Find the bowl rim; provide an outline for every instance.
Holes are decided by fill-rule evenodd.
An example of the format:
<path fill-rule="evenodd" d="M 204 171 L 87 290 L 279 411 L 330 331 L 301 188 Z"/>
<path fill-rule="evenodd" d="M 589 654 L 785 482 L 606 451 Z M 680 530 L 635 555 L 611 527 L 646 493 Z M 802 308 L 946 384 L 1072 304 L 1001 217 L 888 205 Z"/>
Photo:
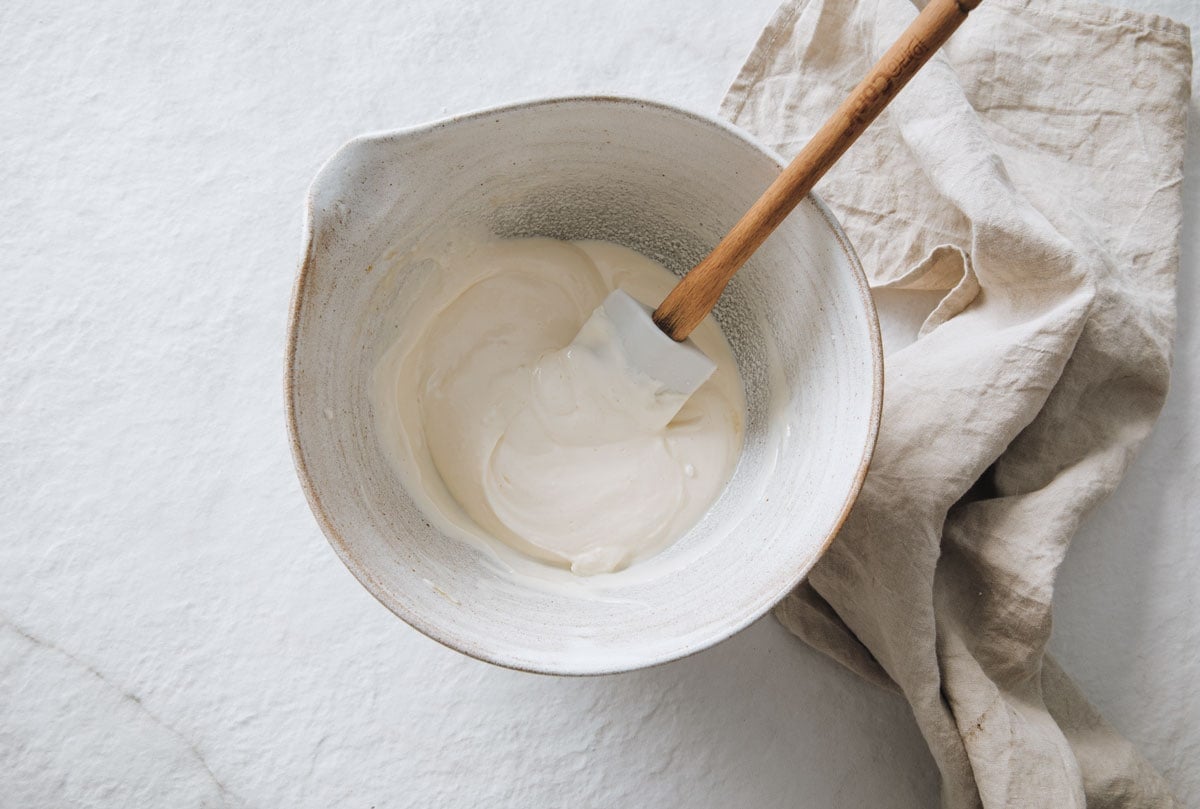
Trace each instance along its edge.
<path fill-rule="evenodd" d="M 809 192 L 808 199 L 826 222 L 847 259 L 866 314 L 872 366 L 872 393 L 867 435 L 854 478 L 834 524 L 808 563 L 743 618 L 716 626 L 712 635 L 681 649 L 657 654 L 635 663 L 624 657 L 617 663 L 585 666 L 577 665 L 535 667 L 445 631 L 438 625 L 390 600 L 384 588 L 334 528 L 308 470 L 297 425 L 296 360 L 300 315 L 305 303 L 310 270 L 314 260 L 316 191 L 326 170 L 348 148 L 357 143 L 428 133 L 455 124 L 519 110 L 570 104 L 593 104 L 650 108 L 712 127 L 741 141 L 767 157 L 782 171 L 789 161 L 749 133 L 720 118 L 651 99 L 609 94 L 581 94 L 538 98 L 483 108 L 408 127 L 360 134 L 346 141 L 323 163 L 306 191 L 302 251 L 290 299 L 284 362 L 284 405 L 289 444 L 297 477 L 313 515 L 337 556 L 363 587 L 387 609 L 417 631 L 448 648 L 478 660 L 514 670 L 556 676 L 590 676 L 640 670 L 692 656 L 733 636 L 766 614 L 802 582 L 842 528 L 861 491 L 877 442 L 882 410 L 884 375 L 882 342 L 879 319 L 866 275 L 852 244 L 834 215 L 817 193 Z"/>

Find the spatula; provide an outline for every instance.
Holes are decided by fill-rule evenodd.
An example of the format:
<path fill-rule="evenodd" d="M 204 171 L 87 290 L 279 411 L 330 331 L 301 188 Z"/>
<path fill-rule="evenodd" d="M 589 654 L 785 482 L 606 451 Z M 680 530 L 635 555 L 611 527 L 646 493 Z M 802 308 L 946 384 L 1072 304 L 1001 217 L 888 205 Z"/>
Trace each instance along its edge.
<path fill-rule="evenodd" d="M 709 254 L 690 270 L 652 313 L 622 290 L 613 291 L 591 317 L 611 322 L 602 332 L 610 334 L 628 369 L 656 381 L 665 389 L 682 395 L 681 403 L 706 381 L 716 367 L 687 337 L 715 306 L 730 279 L 915 74 L 943 44 L 982 0 L 930 0 L 923 10 L 778 177 Z"/>

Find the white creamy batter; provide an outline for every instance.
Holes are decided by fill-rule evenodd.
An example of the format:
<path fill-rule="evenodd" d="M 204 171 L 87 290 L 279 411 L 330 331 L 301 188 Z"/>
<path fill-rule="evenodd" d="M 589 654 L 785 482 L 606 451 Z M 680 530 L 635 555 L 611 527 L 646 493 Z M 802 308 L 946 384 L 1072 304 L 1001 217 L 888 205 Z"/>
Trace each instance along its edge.
<path fill-rule="evenodd" d="M 659 302 L 678 279 L 660 265 L 628 249 L 610 243 L 520 239 L 476 245 L 425 262 L 427 277 L 407 307 L 403 328 L 376 367 L 372 399 L 380 437 L 402 481 L 432 520 L 485 540 L 497 539 L 531 556 L 585 574 L 612 572 L 653 554 L 691 528 L 716 500 L 732 473 L 741 450 L 745 405 L 740 379 L 727 342 L 710 316 L 691 337 L 718 366 L 713 376 L 684 404 L 645 377 L 630 373 L 611 357 L 581 348 L 604 345 L 602 334 L 582 334 L 574 347 L 569 345 L 608 292 L 619 287 L 648 305 Z"/>

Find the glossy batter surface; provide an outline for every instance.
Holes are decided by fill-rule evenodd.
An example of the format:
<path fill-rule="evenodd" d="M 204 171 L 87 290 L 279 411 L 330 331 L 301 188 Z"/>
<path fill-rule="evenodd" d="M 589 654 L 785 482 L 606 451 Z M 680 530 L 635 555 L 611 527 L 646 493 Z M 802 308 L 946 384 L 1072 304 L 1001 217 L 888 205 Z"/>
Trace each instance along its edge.
<path fill-rule="evenodd" d="M 372 398 L 381 439 L 407 490 L 416 494 L 430 517 L 474 536 L 497 539 L 533 557 L 587 574 L 618 570 L 661 549 L 695 524 L 719 495 L 735 467 L 741 447 L 745 404 L 734 360 L 717 324 L 710 317 L 693 335 L 693 340 L 718 366 L 717 372 L 680 409 L 677 397 L 601 353 L 580 349 L 604 344 L 603 334 L 576 334 L 611 290 L 620 287 L 647 304 L 661 300 L 677 279 L 660 265 L 626 248 L 607 243 L 522 239 L 475 245 L 435 259 L 428 279 L 408 308 L 405 328 L 377 364 Z"/>

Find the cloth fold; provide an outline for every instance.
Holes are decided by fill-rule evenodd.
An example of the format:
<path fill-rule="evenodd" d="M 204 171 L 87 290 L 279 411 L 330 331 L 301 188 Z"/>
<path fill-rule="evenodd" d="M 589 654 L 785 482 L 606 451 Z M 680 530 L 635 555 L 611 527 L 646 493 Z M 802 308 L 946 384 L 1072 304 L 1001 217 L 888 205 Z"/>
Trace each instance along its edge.
<path fill-rule="evenodd" d="M 883 421 L 875 458 L 860 498 L 840 534 L 807 579 L 775 612 L 791 631 L 870 681 L 905 695 L 942 774 L 943 805 L 954 807 L 1144 807 L 1173 805 L 1167 785 L 1095 711 L 1047 654 L 1055 573 L 1085 512 L 1115 487 L 1166 398 L 1174 323 L 1183 162 L 1192 59 L 1187 28 L 1166 18 L 1083 4 L 986 0 L 822 182 L 817 191 L 838 215 L 879 295 L 886 359 Z M 724 101 L 721 113 L 790 158 L 918 12 L 908 0 L 792 0 L 779 9 Z M 896 296 L 938 297 L 911 340 L 902 333 L 912 308 Z"/>

